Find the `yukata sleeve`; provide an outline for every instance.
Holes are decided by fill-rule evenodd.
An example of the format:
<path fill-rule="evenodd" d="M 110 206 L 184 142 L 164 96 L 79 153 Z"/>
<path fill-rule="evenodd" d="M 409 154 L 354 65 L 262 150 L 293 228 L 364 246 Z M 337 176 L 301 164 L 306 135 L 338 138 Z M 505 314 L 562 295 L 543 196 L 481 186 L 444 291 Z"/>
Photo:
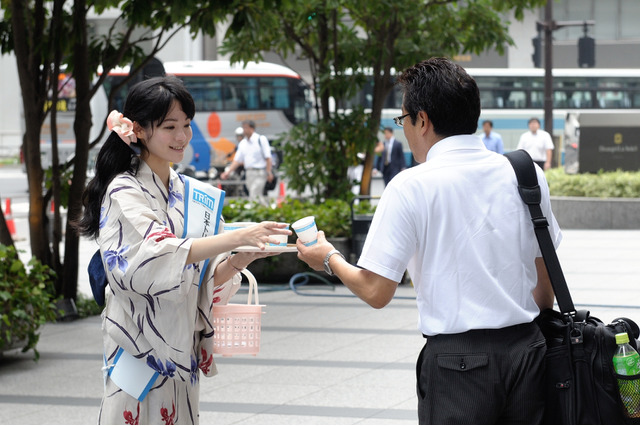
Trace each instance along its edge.
<path fill-rule="evenodd" d="M 99 241 L 110 285 L 115 286 L 121 291 L 136 293 L 147 298 L 181 298 L 186 296 L 192 283 L 183 281 L 185 268 L 198 268 L 198 265 L 185 265 L 192 240 L 176 238 L 174 224 L 167 223 L 163 218 L 167 216 L 145 197 L 144 191 L 133 178 L 119 178 L 119 185 L 111 185 L 108 190 L 102 207 L 100 237 Z"/>

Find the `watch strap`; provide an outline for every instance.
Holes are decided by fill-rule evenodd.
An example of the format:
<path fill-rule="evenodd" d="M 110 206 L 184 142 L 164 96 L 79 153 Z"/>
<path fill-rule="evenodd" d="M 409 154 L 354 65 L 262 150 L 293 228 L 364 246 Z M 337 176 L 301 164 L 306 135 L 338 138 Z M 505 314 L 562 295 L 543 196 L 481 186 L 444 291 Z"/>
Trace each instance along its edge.
<path fill-rule="evenodd" d="M 332 249 L 334 250 L 329 251 L 325 257 L 324 262 L 324 267 L 325 271 L 328 275 L 333 276 L 334 274 L 330 266 L 329 261 L 331 257 L 332 256 L 336 254 L 345 259 L 344 255 L 338 250 L 336 249 Z"/>

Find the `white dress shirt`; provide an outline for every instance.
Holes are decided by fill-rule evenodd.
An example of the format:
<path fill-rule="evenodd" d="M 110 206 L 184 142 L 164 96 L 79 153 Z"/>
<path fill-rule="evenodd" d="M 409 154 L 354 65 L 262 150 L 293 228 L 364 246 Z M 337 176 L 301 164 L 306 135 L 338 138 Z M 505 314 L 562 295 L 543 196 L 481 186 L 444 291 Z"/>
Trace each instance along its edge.
<path fill-rule="evenodd" d="M 531 293 L 537 283 L 535 259 L 540 253 L 528 210 L 519 196 L 516 177 L 511 165 L 504 156 L 488 150 L 478 136 L 464 135 L 442 139 L 429 150 L 426 163 L 401 171 L 384 189 L 357 265 L 399 283 L 406 268 L 416 289 L 419 314 L 418 327 L 423 334 L 432 335 L 464 332 L 472 329 L 499 328 L 532 321 L 540 312 Z M 542 171 L 536 167 L 542 193 L 542 209 L 550 224 L 550 232 L 555 245 L 560 245 L 561 233 L 551 210 L 547 184 Z"/>

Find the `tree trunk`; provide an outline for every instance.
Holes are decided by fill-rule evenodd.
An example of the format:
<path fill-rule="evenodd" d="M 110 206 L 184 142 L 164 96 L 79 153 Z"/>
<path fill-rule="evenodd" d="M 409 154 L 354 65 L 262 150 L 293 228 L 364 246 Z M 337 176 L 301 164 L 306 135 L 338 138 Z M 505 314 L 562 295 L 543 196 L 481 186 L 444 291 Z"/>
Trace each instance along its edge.
<path fill-rule="evenodd" d="M 44 107 L 46 91 L 41 89 L 48 79 L 49 62 L 40 55 L 35 52 L 36 46 L 44 31 L 44 12 L 41 8 L 34 11 L 33 15 L 25 16 L 29 3 L 18 0 L 12 0 L 12 26 L 15 43 L 14 49 L 16 58 L 23 103 L 25 127 L 25 134 L 23 140 L 23 150 L 28 178 L 29 200 L 29 227 L 30 243 L 32 255 L 46 265 L 51 265 L 51 260 L 48 237 L 46 231 L 44 218 L 45 212 L 42 187 L 43 175 L 40 154 L 40 133 L 44 118 Z M 28 41 L 24 34 L 30 35 Z"/>
<path fill-rule="evenodd" d="M 62 294 L 64 298 L 77 299 L 78 274 L 79 237 L 72 224 L 81 218 L 82 212 L 82 196 L 85 186 L 88 159 L 90 131 L 92 122 L 92 117 L 90 107 L 91 86 L 89 66 L 89 60 L 86 27 L 86 0 L 74 0 L 74 27 L 77 34 L 81 35 L 75 45 L 73 53 L 74 59 L 74 74 L 76 81 L 76 112 L 74 124 L 74 130 L 76 138 L 76 143 L 74 163 L 74 171 L 70 189 L 65 242 L 65 252 L 63 273 L 64 277 Z"/>

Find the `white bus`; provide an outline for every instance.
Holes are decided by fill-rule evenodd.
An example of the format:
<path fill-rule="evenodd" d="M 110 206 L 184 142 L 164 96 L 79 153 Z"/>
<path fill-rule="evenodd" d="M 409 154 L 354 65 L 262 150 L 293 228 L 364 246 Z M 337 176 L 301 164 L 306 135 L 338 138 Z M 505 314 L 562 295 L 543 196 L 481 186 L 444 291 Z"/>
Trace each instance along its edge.
<path fill-rule="evenodd" d="M 544 70 L 535 68 L 529 69 L 468 68 L 467 72 L 475 79 L 479 87 L 482 107 L 478 130 L 480 133 L 483 120 L 492 120 L 495 131 L 501 134 L 506 152 L 516 148 L 521 134 L 528 130 L 528 120 L 533 117 L 539 118 L 544 128 Z M 607 114 L 614 114 L 618 111 L 633 111 L 640 112 L 640 69 L 598 69 L 594 68 L 564 69 L 553 69 L 553 123 L 554 135 L 562 147 L 566 117 L 569 112 L 586 111 Z M 394 128 L 396 138 L 405 142 L 402 130 L 393 125 L 393 117 L 401 115 L 401 104 L 402 100 L 400 90 L 396 89 L 387 98 L 383 112 L 381 126 Z M 364 86 L 357 96 L 350 100 L 344 108 L 349 108 L 355 104 L 371 108 L 372 92 L 370 84 Z"/>
<path fill-rule="evenodd" d="M 185 155 L 182 166 L 191 166 L 197 177 L 206 177 L 211 167 L 223 168 L 232 157 L 236 144 L 234 131 L 245 120 L 253 120 L 256 124 L 256 131 L 271 140 L 300 122 L 309 121 L 311 112 L 310 89 L 297 73 L 288 68 L 277 64 L 248 62 L 244 67 L 241 63 L 232 65 L 227 61 L 181 61 L 163 63 L 166 74 L 174 75 L 182 79 L 195 100 L 196 114 L 192 122 L 193 138 Z M 103 86 L 107 94 L 129 75 L 128 67 L 111 71 Z M 125 85 L 114 95 L 112 108 L 121 110 L 129 87 Z"/>

